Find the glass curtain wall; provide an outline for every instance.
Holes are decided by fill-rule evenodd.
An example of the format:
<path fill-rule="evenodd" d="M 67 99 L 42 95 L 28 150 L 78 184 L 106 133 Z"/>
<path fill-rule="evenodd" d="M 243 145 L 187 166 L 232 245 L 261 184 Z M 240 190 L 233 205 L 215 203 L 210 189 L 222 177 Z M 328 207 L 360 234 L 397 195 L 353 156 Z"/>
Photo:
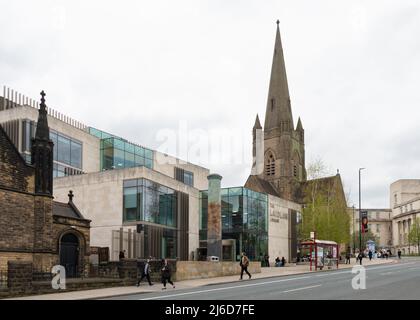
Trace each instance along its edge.
<path fill-rule="evenodd" d="M 123 222 L 148 222 L 154 225 L 144 224 L 144 257 L 152 256 L 152 252 L 160 252 L 160 258 L 177 258 L 177 199 L 175 190 L 146 179 L 139 179 L 125 180 L 123 188 Z M 159 245 L 159 249 L 153 248 Z"/>
<path fill-rule="evenodd" d="M 125 180 L 123 193 L 124 197 L 123 222 L 142 221 L 158 224 L 164 226 L 175 228 L 177 227 L 176 200 L 176 195 L 175 190 L 146 179 L 139 179 Z"/>
<path fill-rule="evenodd" d="M 100 164 L 101 170 L 107 170 L 143 166 L 153 169 L 153 151 L 138 145 L 131 143 L 124 139 L 92 127 L 88 127 L 87 131 L 92 135 L 101 139 L 100 146 Z"/>
<path fill-rule="evenodd" d="M 54 166 L 53 177 L 59 177 L 78 174 L 82 174 L 82 156 L 83 150 L 82 143 L 75 139 L 69 137 L 51 129 L 50 130 L 50 138 L 54 144 L 53 158 L 54 162 Z M 31 148 L 32 140 L 35 136 L 36 128 L 36 122 L 28 120 L 22 120 L 22 155 L 29 164 L 31 161 Z"/>
<path fill-rule="evenodd" d="M 140 146 L 138 146 L 118 138 L 111 137 L 109 138 L 101 139 L 100 147 L 101 159 L 101 170 L 106 170 L 126 168 L 141 166 L 145 166 L 152 169 L 153 167 L 153 151 Z"/>
<path fill-rule="evenodd" d="M 260 260 L 266 254 L 268 254 L 268 197 L 266 194 L 255 192 L 246 188 L 240 187 L 236 188 L 228 188 L 222 189 L 222 213 L 222 239 L 232 239 L 236 240 L 236 259 L 238 260 L 242 251 L 246 252 L 248 256 L 251 260 Z M 206 240 L 207 236 L 207 220 L 208 192 L 203 190 L 200 194 L 200 240 Z"/>

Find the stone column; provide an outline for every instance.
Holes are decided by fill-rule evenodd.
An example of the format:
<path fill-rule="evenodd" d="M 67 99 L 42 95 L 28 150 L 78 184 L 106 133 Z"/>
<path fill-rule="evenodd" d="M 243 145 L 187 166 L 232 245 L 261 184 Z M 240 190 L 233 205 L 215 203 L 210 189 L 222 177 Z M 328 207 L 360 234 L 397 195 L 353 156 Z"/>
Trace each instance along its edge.
<path fill-rule="evenodd" d="M 221 181 L 222 177 L 217 174 L 212 174 L 207 177 L 208 179 L 208 209 L 207 232 L 207 256 L 215 256 L 219 257 L 220 262 L 222 259 L 222 235 L 221 212 Z"/>

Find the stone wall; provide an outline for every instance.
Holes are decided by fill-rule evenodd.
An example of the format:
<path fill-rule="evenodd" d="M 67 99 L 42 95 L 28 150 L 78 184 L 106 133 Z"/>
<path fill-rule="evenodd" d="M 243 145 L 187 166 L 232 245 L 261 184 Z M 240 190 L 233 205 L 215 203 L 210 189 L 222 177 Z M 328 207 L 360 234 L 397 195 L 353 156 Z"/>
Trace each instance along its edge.
<path fill-rule="evenodd" d="M 227 276 L 234 275 L 240 275 L 241 269 L 238 262 L 219 262 L 197 261 L 177 261 L 176 266 L 176 274 L 174 279 L 178 281 L 186 280 L 207 278 Z M 251 262 L 247 270 L 251 273 L 261 273 L 261 262 Z"/>
<path fill-rule="evenodd" d="M 24 261 L 8 261 L 8 286 L 10 293 L 23 292 L 30 290 L 32 286 L 32 281 L 33 267 L 32 262 Z"/>

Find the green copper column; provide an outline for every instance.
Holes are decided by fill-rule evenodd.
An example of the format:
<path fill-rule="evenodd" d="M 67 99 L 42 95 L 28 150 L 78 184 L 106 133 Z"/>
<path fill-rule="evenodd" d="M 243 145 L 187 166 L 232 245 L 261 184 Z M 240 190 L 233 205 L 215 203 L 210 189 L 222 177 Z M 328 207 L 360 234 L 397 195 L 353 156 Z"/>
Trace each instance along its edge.
<path fill-rule="evenodd" d="M 222 259 L 222 234 L 221 211 L 221 181 L 222 177 L 217 174 L 212 174 L 207 177 L 208 179 L 208 212 L 207 235 L 207 256 L 215 256 L 219 257 L 220 262 Z"/>

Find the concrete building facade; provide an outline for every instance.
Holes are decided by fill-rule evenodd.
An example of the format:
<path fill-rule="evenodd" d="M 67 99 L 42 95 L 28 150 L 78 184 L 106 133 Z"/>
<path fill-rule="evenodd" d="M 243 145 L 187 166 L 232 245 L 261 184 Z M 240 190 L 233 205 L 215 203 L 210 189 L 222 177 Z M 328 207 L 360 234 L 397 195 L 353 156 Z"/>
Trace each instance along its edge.
<path fill-rule="evenodd" d="M 418 249 L 417 244 L 413 244 L 409 242 L 408 235 L 417 218 L 420 218 L 420 179 L 400 179 L 391 184 L 390 189 L 390 203 L 392 222 L 392 238 L 393 244 L 396 250 L 401 249 L 403 254 L 418 253 Z"/>
<path fill-rule="evenodd" d="M 391 209 L 374 209 L 368 208 L 370 209 L 362 209 L 362 211 L 367 211 L 368 215 L 368 228 L 373 235 L 380 241 L 376 243 L 377 248 L 381 248 L 387 249 L 392 248 L 393 244 L 392 237 L 392 220 L 391 216 L 392 212 Z M 351 231 L 352 236 L 355 232 L 359 232 L 360 226 L 359 214 L 359 210 L 354 208 L 349 208 L 349 214 L 352 216 Z M 356 243 L 359 240 L 355 239 Z"/>

